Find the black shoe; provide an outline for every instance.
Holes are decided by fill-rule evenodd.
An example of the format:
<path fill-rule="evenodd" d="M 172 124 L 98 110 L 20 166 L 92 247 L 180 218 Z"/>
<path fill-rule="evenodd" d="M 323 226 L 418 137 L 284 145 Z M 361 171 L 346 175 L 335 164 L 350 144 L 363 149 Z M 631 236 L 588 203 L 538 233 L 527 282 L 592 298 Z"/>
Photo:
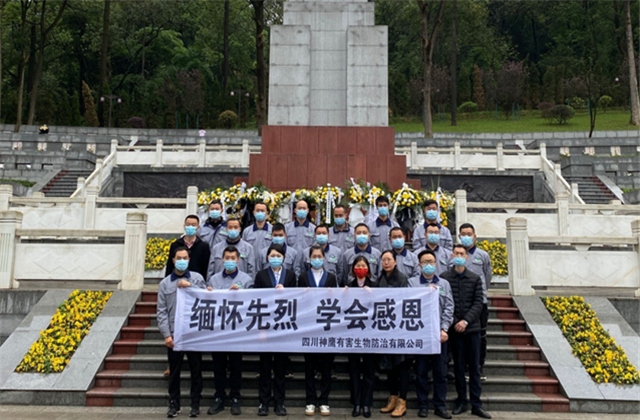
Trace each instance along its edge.
<path fill-rule="evenodd" d="M 234 398 L 231 403 L 230 409 L 230 413 L 233 415 L 240 415 L 241 413 L 241 409 L 240 404 L 238 400 Z"/>
<path fill-rule="evenodd" d="M 363 416 L 363 417 L 368 418 L 370 418 L 372 413 L 371 412 L 371 408 L 368 406 L 363 406 L 362 410 Z"/>
<path fill-rule="evenodd" d="M 485 411 L 482 407 L 473 407 L 472 410 L 472 414 L 482 418 L 489 419 L 491 419 L 491 415 Z"/>
<path fill-rule="evenodd" d="M 357 405 L 355 406 L 354 407 L 352 413 L 352 417 L 359 417 L 361 414 L 361 407 Z"/>
<path fill-rule="evenodd" d="M 452 417 L 450 413 L 445 410 L 447 409 L 435 409 L 434 412 L 435 415 L 441 418 L 446 419 L 451 419 Z"/>
<path fill-rule="evenodd" d="M 171 402 L 168 410 L 167 413 L 167 418 L 174 418 L 178 416 L 178 413 L 179 415 L 181 411 L 180 407 L 172 403 Z"/>
<path fill-rule="evenodd" d="M 284 405 L 276 405 L 275 410 L 274 410 L 277 416 L 285 416 L 288 414 Z"/>
<path fill-rule="evenodd" d="M 453 412 L 452 411 L 453 415 L 458 415 L 466 412 L 467 410 L 468 412 L 468 407 L 466 403 L 460 403 L 456 402 L 455 405 Z"/>
<path fill-rule="evenodd" d="M 194 418 L 198 417 L 200 415 L 200 411 L 199 408 L 191 408 L 191 410 L 189 414 L 189 417 Z"/>
<path fill-rule="evenodd" d="M 428 409 L 427 409 L 424 408 L 419 410 L 417 416 L 423 418 L 427 418 L 428 416 Z"/>
<path fill-rule="evenodd" d="M 208 409 L 207 414 L 212 415 L 216 414 L 223 411 L 224 409 L 224 403 L 222 399 L 218 398 L 216 398 L 212 406 Z"/>
<path fill-rule="evenodd" d="M 268 410 L 268 406 L 264 405 L 261 404 L 258 409 L 257 415 L 260 416 L 268 416 L 269 411 Z"/>

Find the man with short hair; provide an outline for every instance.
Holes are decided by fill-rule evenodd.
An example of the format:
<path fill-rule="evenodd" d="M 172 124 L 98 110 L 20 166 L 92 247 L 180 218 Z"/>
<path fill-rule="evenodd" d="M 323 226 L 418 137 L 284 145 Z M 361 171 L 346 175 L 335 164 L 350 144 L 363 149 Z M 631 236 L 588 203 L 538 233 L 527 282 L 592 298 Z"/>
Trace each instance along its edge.
<path fill-rule="evenodd" d="M 324 260 L 323 269 L 330 273 L 334 274 L 338 280 L 341 278 L 342 260 L 342 251 L 335 245 L 330 245 L 329 227 L 325 225 L 320 225 L 315 228 L 315 243 L 324 249 Z M 300 263 L 300 272 L 308 272 L 311 268 L 310 254 L 311 246 L 302 252 L 299 259 Z"/>
<path fill-rule="evenodd" d="M 390 219 L 390 202 L 388 197 L 383 195 L 376 198 L 375 203 L 378 213 L 378 218 L 368 224 L 370 235 L 371 246 L 379 250 L 380 252 L 391 249 L 391 244 L 389 238 L 390 230 L 394 227 L 399 227 L 398 223 Z"/>
<path fill-rule="evenodd" d="M 336 205 L 333 211 L 334 221 L 334 225 L 330 236 L 329 243 L 332 247 L 334 246 L 338 247 L 343 254 L 348 249 L 353 248 L 355 245 L 354 229 L 347 223 L 346 216 L 347 211 L 344 205 Z"/>
<path fill-rule="evenodd" d="M 268 207 L 266 203 L 262 202 L 258 202 L 254 206 L 253 214 L 255 219 L 255 223 L 247 227 L 243 232 L 242 239 L 251 245 L 252 245 L 255 251 L 257 251 L 265 247 L 268 247 L 271 243 L 271 234 L 272 228 L 271 224 L 267 222 L 269 215 Z"/>
<path fill-rule="evenodd" d="M 241 409 L 239 400 L 241 396 L 240 392 L 242 379 L 242 354 L 238 352 L 212 352 L 214 380 L 216 390 L 213 403 L 207 414 L 216 414 L 224 410 L 227 382 L 227 365 L 229 369 L 229 375 L 230 392 L 229 396 L 231 400 L 230 411 L 232 415 L 241 415 Z M 222 258 L 224 269 L 207 280 L 207 289 L 212 291 L 221 290 L 241 290 L 253 288 L 253 278 L 238 269 L 238 263 L 240 259 L 240 252 L 236 247 L 230 245 L 224 249 Z"/>
<path fill-rule="evenodd" d="M 303 200 L 298 200 L 295 204 L 293 219 L 294 220 L 285 226 L 286 230 L 287 243 L 289 247 L 296 249 L 296 251 L 301 252 L 305 249 L 313 244 L 315 237 L 315 225 L 309 221 L 308 217 L 309 213 L 309 207 L 307 202 Z"/>
<path fill-rule="evenodd" d="M 158 288 L 157 313 L 157 321 L 159 330 L 164 338 L 164 342 L 167 349 L 170 369 L 169 384 L 169 395 L 170 399 L 167 417 L 172 418 L 177 416 L 181 412 L 180 393 L 180 377 L 183 359 L 187 356 L 191 377 L 191 408 L 190 417 L 197 417 L 200 412 L 199 408 L 203 384 L 201 367 L 202 353 L 198 352 L 173 351 L 174 344 L 173 340 L 177 289 L 191 287 L 205 289 L 205 280 L 198 272 L 188 270 L 190 260 L 188 248 L 180 247 L 175 249 L 173 260 L 174 267 L 173 272 L 161 281 Z"/>
<path fill-rule="evenodd" d="M 351 274 L 351 270 L 353 262 L 358 255 L 362 255 L 366 257 L 369 263 L 371 274 L 371 281 L 376 283 L 379 275 L 381 252 L 370 244 L 370 237 L 369 228 L 365 223 L 360 223 L 355 227 L 356 245 L 343 253 L 342 260 L 342 267 L 341 269 L 342 277 L 340 286 L 344 286 L 354 280 Z"/>
<path fill-rule="evenodd" d="M 226 223 L 222 216 L 223 214 L 223 208 L 221 200 L 212 200 L 209 205 L 209 209 L 208 218 L 198 231 L 198 235 L 201 239 L 209 244 L 211 251 L 217 243 L 223 242 L 226 238 Z"/>
<path fill-rule="evenodd" d="M 440 275 L 448 269 L 451 258 L 451 252 L 442 246 L 440 244 L 440 227 L 436 224 L 431 224 L 426 227 L 425 237 L 426 243 L 426 247 L 421 247 L 415 250 L 413 254 L 417 255 L 424 250 L 432 250 L 436 256 L 437 263 L 436 270 L 436 275 Z"/>
<path fill-rule="evenodd" d="M 433 200 L 426 200 L 424 205 L 425 217 L 425 223 L 419 225 L 414 229 L 412 242 L 414 251 L 415 250 L 422 247 L 426 247 L 427 243 L 425 235 L 427 226 L 430 225 L 437 225 L 439 229 L 440 239 L 440 246 L 449 251 L 451 251 L 453 244 L 451 233 L 448 228 L 440 224 L 438 220 L 439 213 L 439 207 L 437 201 Z"/>
<path fill-rule="evenodd" d="M 271 238 L 271 242 L 260 250 L 257 254 L 255 263 L 256 269 L 256 273 L 271 266 L 267 260 L 267 252 L 271 244 L 277 244 L 283 246 L 285 252 L 285 256 L 283 266 L 285 269 L 295 273 L 296 279 L 300 274 L 300 261 L 302 257 L 295 248 L 286 245 L 287 236 L 286 229 L 284 225 L 280 223 L 275 223 L 272 228 Z"/>
<path fill-rule="evenodd" d="M 241 229 L 241 222 L 237 217 L 233 216 L 227 220 L 227 227 L 225 237 L 225 241 L 219 243 L 212 249 L 208 272 L 207 279 L 211 278 L 215 274 L 220 272 L 224 269 L 223 254 L 225 249 L 230 245 L 235 246 L 238 250 L 240 254 L 240 258 L 238 262 L 238 269 L 253 278 L 256 272 L 255 267 L 255 256 L 253 247 L 242 239 L 240 235 Z"/>
<path fill-rule="evenodd" d="M 405 244 L 404 233 L 400 227 L 393 227 L 389 233 L 389 239 L 391 243 L 393 253 L 396 258 L 396 266 L 399 271 L 404 274 L 407 278 L 416 277 L 420 275 L 418 258 L 411 252 L 406 249 Z"/>
<path fill-rule="evenodd" d="M 165 272 L 165 276 L 169 276 L 174 270 L 173 257 L 174 259 L 176 249 L 183 247 L 189 249 L 190 255 L 189 266 L 189 270 L 197 272 L 204 278 L 206 277 L 210 258 L 210 249 L 209 244 L 198 237 L 196 233 L 199 227 L 199 219 L 197 215 L 188 215 L 185 220 L 184 225 L 185 234 L 171 243 Z"/>

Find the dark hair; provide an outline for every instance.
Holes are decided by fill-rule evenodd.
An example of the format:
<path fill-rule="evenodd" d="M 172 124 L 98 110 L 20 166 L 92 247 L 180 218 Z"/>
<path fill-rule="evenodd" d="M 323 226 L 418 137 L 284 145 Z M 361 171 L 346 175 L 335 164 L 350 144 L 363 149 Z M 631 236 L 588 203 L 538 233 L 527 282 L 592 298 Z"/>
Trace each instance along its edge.
<path fill-rule="evenodd" d="M 286 233 L 286 229 L 284 225 L 285 224 L 279 223 L 274 223 L 272 227 L 272 232 L 279 231 L 285 231 Z"/>
<path fill-rule="evenodd" d="M 382 259 L 383 256 L 388 253 L 393 257 L 394 261 L 398 260 L 397 259 L 395 253 L 391 250 L 386 250 L 382 252 L 380 258 Z"/>
<path fill-rule="evenodd" d="M 426 232 L 429 227 L 433 227 L 437 228 L 440 233 L 440 226 L 436 223 L 429 223 L 426 228 L 425 230 L 425 234 Z"/>
<path fill-rule="evenodd" d="M 316 245 L 312 245 L 309 249 L 309 258 L 310 258 L 313 252 L 318 250 L 321 251 L 321 252 L 324 257 L 325 253 L 324 250 L 320 245 L 314 244 Z"/>
<path fill-rule="evenodd" d="M 314 230 L 314 233 L 317 233 L 317 230 L 321 228 L 327 229 L 327 232 L 329 232 L 329 226 L 324 224 L 320 224 L 322 225 L 317 225 Z"/>
<path fill-rule="evenodd" d="M 434 204 L 439 207 L 439 205 L 437 201 L 432 199 L 429 199 L 425 201 L 423 206 L 426 208 L 427 207 L 433 204 Z"/>
<path fill-rule="evenodd" d="M 437 260 L 435 253 L 431 250 L 427 249 L 425 249 L 418 254 L 418 261 L 420 261 L 423 255 L 430 255 L 432 256 Z"/>
<path fill-rule="evenodd" d="M 375 201 L 375 205 L 377 206 L 381 203 L 391 204 L 390 203 L 390 201 L 388 197 L 384 195 L 380 195 L 382 196 L 378 196 Z"/>
<path fill-rule="evenodd" d="M 174 258 L 177 253 L 181 251 L 186 251 L 189 256 L 190 256 L 190 251 L 187 247 L 181 246 L 179 247 L 177 247 L 174 252 Z"/>
<path fill-rule="evenodd" d="M 472 233 L 476 233 L 476 227 L 475 229 L 471 223 L 464 223 L 460 225 L 460 230 L 459 228 L 458 232 L 462 232 L 462 229 L 470 229 L 474 232 Z"/>
<path fill-rule="evenodd" d="M 279 253 L 283 255 L 283 257 L 287 255 L 283 246 L 278 244 L 271 244 L 267 250 L 266 255 L 266 261 L 268 262 L 269 255 L 272 250 L 274 250 Z"/>
<path fill-rule="evenodd" d="M 228 226 L 228 222 L 235 221 L 237 221 L 241 229 L 242 229 L 242 222 L 240 218 L 234 215 L 231 215 L 227 220 L 227 224 Z"/>
<path fill-rule="evenodd" d="M 364 227 L 368 230 L 366 231 L 370 231 L 370 230 L 367 224 L 363 223 L 359 223 L 355 226 L 354 231 L 354 232 L 360 227 Z"/>
<path fill-rule="evenodd" d="M 268 211 L 268 206 L 265 202 L 259 201 L 261 202 L 256 202 L 254 205 L 254 211 L 255 209 L 258 205 L 263 205 L 265 206 L 267 211 Z"/>
<path fill-rule="evenodd" d="M 454 244 L 452 248 L 452 253 L 456 248 L 463 249 L 465 252 L 465 254 L 468 254 L 468 252 L 466 248 L 461 244 Z"/>
<path fill-rule="evenodd" d="M 389 232 L 389 237 L 391 237 L 392 232 L 397 231 L 399 231 L 404 234 L 403 230 L 402 229 L 402 228 L 395 226 L 397 227 L 392 227 Z"/>
<path fill-rule="evenodd" d="M 358 278 L 355 274 L 354 269 L 356 264 L 362 261 L 366 263 L 368 270 L 366 277 L 371 279 L 371 270 L 369 262 L 367 258 L 363 255 L 358 255 L 354 260 L 351 267 L 351 273 L 354 277 Z"/>
<path fill-rule="evenodd" d="M 336 205 L 334 208 L 334 212 L 337 209 L 342 209 L 346 211 L 346 207 L 344 205 L 340 204 Z"/>
<path fill-rule="evenodd" d="M 222 207 L 223 207 L 222 202 L 218 199 L 214 199 L 216 200 L 212 200 L 209 204 L 209 208 L 212 206 L 210 205 L 218 204 Z"/>
<path fill-rule="evenodd" d="M 223 257 L 225 253 L 235 253 L 238 258 L 240 258 L 240 252 L 236 246 L 230 245 L 223 250 L 223 255 L 222 253 Z"/>
<path fill-rule="evenodd" d="M 198 225 L 200 222 L 200 220 L 198 216 L 193 214 L 191 214 L 187 216 L 186 215 L 185 222 L 190 219 L 194 219 L 198 221 Z"/>

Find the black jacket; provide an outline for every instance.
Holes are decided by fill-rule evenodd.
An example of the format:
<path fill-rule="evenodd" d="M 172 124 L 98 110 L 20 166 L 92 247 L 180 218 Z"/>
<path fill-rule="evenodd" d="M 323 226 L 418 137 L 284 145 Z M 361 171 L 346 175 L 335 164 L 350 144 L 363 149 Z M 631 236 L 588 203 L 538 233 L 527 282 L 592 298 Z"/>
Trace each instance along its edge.
<path fill-rule="evenodd" d="M 269 272 L 272 269 L 269 267 L 258 272 L 256 275 L 253 287 L 257 289 L 260 288 L 274 288 Z M 295 273 L 291 270 L 285 270 L 285 279 L 280 278 L 280 283 L 286 288 L 293 287 L 297 287 L 297 283 Z"/>
<path fill-rule="evenodd" d="M 455 324 L 462 320 L 466 320 L 468 324 L 464 334 L 471 333 L 480 332 L 481 328 L 480 323 L 480 316 L 483 306 L 483 299 L 482 280 L 478 275 L 467 269 L 460 276 L 453 268 L 443 273 L 440 277 L 446 279 L 450 284 L 454 302 L 454 320 L 450 330 L 454 328 Z"/>
<path fill-rule="evenodd" d="M 328 287 L 338 287 L 337 280 L 336 276 L 334 274 L 330 273 L 325 270 L 326 275 L 327 273 L 327 278 L 323 287 L 327 288 Z M 301 273 L 298 279 L 298 287 L 310 287 L 310 281 L 308 275 L 308 271 L 306 271 Z M 310 280 L 312 281 L 315 283 L 315 280 Z"/>
<path fill-rule="evenodd" d="M 365 281 L 363 288 L 364 287 L 366 286 L 371 288 L 380 286 L 373 282 L 372 282 L 370 278 L 366 278 Z M 361 287 L 358 284 L 357 279 L 354 279 L 346 285 L 350 288 L 357 288 Z"/>
<path fill-rule="evenodd" d="M 195 242 L 189 250 L 190 254 L 190 261 L 188 269 L 202 275 L 204 279 L 206 279 L 210 256 L 210 249 L 209 244 L 203 241 L 197 236 Z M 169 257 L 166 266 L 165 277 L 173 273 L 174 269 L 173 259 L 175 255 L 175 250 L 180 247 L 184 247 L 187 248 L 184 241 L 184 237 L 180 237 L 170 244 Z"/>
<path fill-rule="evenodd" d="M 395 267 L 388 277 L 387 274 L 384 270 L 381 270 L 381 273 L 378 279 L 378 287 L 409 287 L 408 282 L 408 278 L 401 272 Z"/>

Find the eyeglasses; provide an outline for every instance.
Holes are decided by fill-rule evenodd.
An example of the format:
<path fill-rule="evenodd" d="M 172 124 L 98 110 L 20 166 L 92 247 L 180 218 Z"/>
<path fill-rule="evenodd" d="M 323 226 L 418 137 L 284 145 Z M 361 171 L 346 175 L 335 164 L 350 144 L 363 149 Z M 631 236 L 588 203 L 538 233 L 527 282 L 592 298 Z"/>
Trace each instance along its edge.
<path fill-rule="evenodd" d="M 385 259 L 381 259 L 382 263 L 390 263 L 394 261 L 393 259 L 389 258 L 387 259 L 386 257 Z"/>

